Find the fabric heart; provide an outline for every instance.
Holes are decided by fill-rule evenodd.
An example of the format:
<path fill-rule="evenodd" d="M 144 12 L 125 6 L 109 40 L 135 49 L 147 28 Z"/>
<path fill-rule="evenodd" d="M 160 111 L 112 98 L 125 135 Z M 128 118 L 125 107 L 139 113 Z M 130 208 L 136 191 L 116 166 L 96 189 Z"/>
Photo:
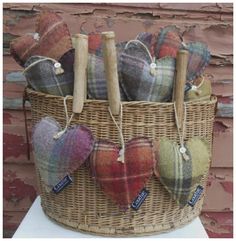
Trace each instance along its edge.
<path fill-rule="evenodd" d="M 101 36 L 101 34 L 90 34 L 89 37 L 89 56 L 88 60 L 87 77 L 87 81 L 88 95 L 90 99 L 94 99 L 107 100 L 108 96 L 107 95 L 107 87 L 105 71 L 103 55 Z M 125 45 L 125 43 L 120 43 L 116 45 L 117 53 L 117 59 L 119 59 L 120 54 L 123 50 Z M 126 96 L 121 88 L 120 89 L 121 100 L 126 100 Z M 120 75 L 119 65 L 118 67 L 118 75 Z"/>
<path fill-rule="evenodd" d="M 198 78 L 194 80 L 193 84 L 190 85 L 190 89 L 185 93 L 185 101 L 210 100 L 210 99 L 212 92 L 211 81 L 205 76 L 201 76 L 203 77 L 198 77 Z"/>
<path fill-rule="evenodd" d="M 160 58 L 167 56 L 170 56 L 176 58 L 178 50 L 181 48 L 182 44 L 182 39 L 178 28 L 177 27 L 172 25 L 173 26 L 168 26 L 164 28 L 161 29 L 159 34 L 157 38 L 156 53 L 157 57 Z"/>
<path fill-rule="evenodd" d="M 157 58 L 161 58 L 167 56 L 171 56 L 176 58 L 179 49 L 186 49 L 189 53 L 189 57 L 187 71 L 187 81 L 193 80 L 202 74 L 205 68 L 210 62 L 210 52 L 205 44 L 198 42 L 194 42 L 185 44 L 182 39 L 180 31 L 177 27 L 173 26 L 168 26 L 163 28 L 162 28 L 159 34 L 157 39 L 156 54 Z"/>
<path fill-rule="evenodd" d="M 49 117 L 45 117 L 36 125 L 33 131 L 32 137 L 32 141 L 35 158 L 36 165 L 39 170 L 40 175 L 47 187 L 47 192 L 51 191 L 53 187 L 67 175 L 70 174 L 79 168 L 86 160 L 93 149 L 94 141 L 91 131 L 87 127 L 80 125 L 75 126 L 70 128 L 58 139 L 54 139 L 54 137 L 57 133 L 61 131 L 61 126 L 54 119 Z"/>
<path fill-rule="evenodd" d="M 125 154 L 125 162 L 123 163 L 117 161 L 119 154 L 119 148 L 114 143 L 107 141 L 98 141 L 95 145 L 94 151 L 91 153 L 90 160 L 90 168 L 92 177 L 98 182 L 105 193 L 108 196 L 118 205 L 123 208 L 127 208 L 132 202 L 138 194 L 140 190 L 144 187 L 149 178 L 152 176 L 154 163 L 154 157 L 153 146 L 152 142 L 145 138 L 135 138 L 126 143 Z"/>
<path fill-rule="evenodd" d="M 28 58 L 34 55 L 40 55 L 50 57 L 54 59 L 59 60 L 61 56 L 65 53 L 70 49 L 72 49 L 72 43 L 71 38 L 68 27 L 61 17 L 55 13 L 47 11 L 40 14 L 37 20 L 36 27 L 36 32 L 32 34 L 27 34 L 16 39 L 12 41 L 10 47 L 10 51 L 15 60 L 23 67 Z"/>
<path fill-rule="evenodd" d="M 154 172 L 164 186 L 171 195 L 174 200 L 182 207 L 190 200 L 195 190 L 197 185 L 200 184 L 201 178 L 208 172 L 210 161 L 210 157 L 207 145 L 204 141 L 199 138 L 193 138 L 186 142 L 187 153 L 190 158 L 188 161 L 184 160 L 180 152 L 180 148 L 178 144 L 165 138 L 163 138 L 155 144 L 156 165 L 154 169 Z"/>
<path fill-rule="evenodd" d="M 74 71 L 67 71 L 63 69 L 63 73 L 57 73 L 57 70 L 61 67 L 60 63 L 55 60 L 42 56 L 31 56 L 27 61 L 25 65 L 25 69 L 24 73 L 28 83 L 34 90 L 53 95 L 62 96 L 71 95 L 73 94 L 74 76 Z"/>
<path fill-rule="evenodd" d="M 136 39 L 140 41 L 147 46 L 148 49 L 152 57 L 153 55 L 153 58 L 156 54 L 156 50 L 155 49 L 157 36 L 154 34 L 147 32 L 142 32 L 137 35 Z"/>
<path fill-rule="evenodd" d="M 120 62 L 121 76 L 120 83 L 128 99 L 128 100 L 143 101 L 168 101 L 171 99 L 175 72 L 175 59 L 171 57 L 167 57 L 160 59 L 154 61 L 151 56 L 149 51 L 145 45 L 139 41 L 135 40 L 128 43 L 125 48 L 120 58 Z"/>
<path fill-rule="evenodd" d="M 206 66 L 209 64 L 211 56 L 209 51 L 206 45 L 202 43 L 198 42 L 191 42 L 193 43 L 184 44 L 182 48 L 182 49 L 186 49 L 189 53 L 189 57 L 187 69 L 187 77 L 186 77 L 188 81 L 193 80 L 202 74 Z"/>

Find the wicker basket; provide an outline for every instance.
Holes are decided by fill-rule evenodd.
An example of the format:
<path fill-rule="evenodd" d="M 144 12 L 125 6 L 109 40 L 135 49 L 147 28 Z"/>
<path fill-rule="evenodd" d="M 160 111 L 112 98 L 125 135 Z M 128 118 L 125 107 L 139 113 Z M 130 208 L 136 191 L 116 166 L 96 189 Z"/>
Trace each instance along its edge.
<path fill-rule="evenodd" d="M 204 194 L 193 208 L 187 205 L 182 210 L 170 196 L 158 179 L 153 175 L 146 186 L 150 193 L 145 201 L 138 211 L 130 209 L 124 213 L 108 198 L 104 194 L 97 183 L 90 177 L 88 168 L 84 165 L 78 170 L 72 174 L 73 180 L 73 185 L 70 185 L 57 195 L 51 192 L 47 192 L 44 184 L 40 178 L 39 172 L 37 171 L 41 201 L 44 212 L 51 218 L 61 224 L 74 229 L 86 232 L 109 236 L 130 236 L 149 235 L 155 233 L 165 232 L 183 225 L 189 222 L 200 214 L 204 198 Z M 162 137 L 167 137 L 172 140 L 178 141 L 178 135 L 175 122 L 174 103 L 160 103 L 152 102 L 136 101 L 134 102 L 122 102 L 123 110 L 123 133 L 125 141 L 138 136 L 146 136 L 153 140 Z M 119 136 L 118 131 L 108 111 L 109 101 L 85 100 L 82 113 L 78 116 L 75 116 L 71 124 L 84 124 L 91 129 L 95 138 L 109 139 L 119 144 Z M 186 140 L 196 136 L 202 137 L 208 141 L 210 148 L 212 144 L 213 123 L 215 114 L 216 98 L 212 97 L 209 101 L 186 102 Z M 27 87 L 26 92 L 31 104 L 31 109 L 33 124 L 34 126 L 42 117 L 49 116 L 54 117 L 61 125 L 65 125 L 65 114 L 64 110 L 63 97 L 48 95 L 34 91 Z M 72 104 L 73 98 L 68 98 L 68 111 L 72 114 Z M 201 185 L 205 188 L 208 173 L 201 179 Z"/>

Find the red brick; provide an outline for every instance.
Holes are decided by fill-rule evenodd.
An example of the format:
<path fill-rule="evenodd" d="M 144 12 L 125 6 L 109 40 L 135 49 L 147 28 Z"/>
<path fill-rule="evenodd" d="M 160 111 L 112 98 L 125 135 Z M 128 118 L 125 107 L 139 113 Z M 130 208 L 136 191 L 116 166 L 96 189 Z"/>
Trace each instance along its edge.
<path fill-rule="evenodd" d="M 232 211 L 233 209 L 233 188 L 232 190 L 233 182 L 233 169 L 229 168 L 211 168 L 210 171 L 208 181 L 208 185 L 207 187 L 205 201 L 204 199 L 203 211 L 210 212 L 224 212 Z"/>
<path fill-rule="evenodd" d="M 222 212 L 203 212 L 200 217 L 203 224 L 210 238 L 233 238 L 233 213 L 231 212 L 226 212 L 228 213 Z"/>
<path fill-rule="evenodd" d="M 30 164 L 26 165 L 8 164 L 4 165 L 3 195 L 4 199 L 3 203 L 4 211 L 26 211 L 32 204 L 37 195 L 37 185 L 34 165 Z"/>
<path fill-rule="evenodd" d="M 213 155 L 212 159 L 213 159 L 212 163 L 212 167 L 232 167 L 233 165 L 233 121 L 234 120 L 225 118 L 226 119 L 220 118 L 219 118 L 215 125 L 214 131 L 213 142 Z"/>
<path fill-rule="evenodd" d="M 26 139 L 25 128 L 25 127 L 22 122 L 19 124 L 5 124 L 3 127 L 3 132 L 4 130 L 3 137 L 3 156 L 4 162 L 13 163 L 27 163 L 32 162 L 32 152 L 31 155 L 31 160 L 28 160 L 27 154 L 28 146 Z M 8 114 L 8 122 L 18 122 L 16 119 L 12 120 Z M 29 143 L 31 138 L 31 133 L 30 124 L 28 129 L 29 133 Z M 31 145 L 30 146 L 30 150 L 32 150 Z"/>
<path fill-rule="evenodd" d="M 11 238 L 14 233 L 23 219 L 26 213 L 27 212 L 4 212 L 3 214 L 3 218 L 4 238 Z"/>

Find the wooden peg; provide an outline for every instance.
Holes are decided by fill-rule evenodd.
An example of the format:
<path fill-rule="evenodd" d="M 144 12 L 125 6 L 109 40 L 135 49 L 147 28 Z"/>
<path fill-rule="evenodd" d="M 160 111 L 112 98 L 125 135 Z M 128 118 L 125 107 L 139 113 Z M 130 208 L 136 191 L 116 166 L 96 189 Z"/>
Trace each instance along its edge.
<path fill-rule="evenodd" d="M 115 42 L 115 36 L 114 32 L 103 32 L 102 35 L 104 58 L 105 70 L 107 83 L 108 97 L 109 104 L 112 114 L 117 115 L 120 113 L 120 94 L 118 77 L 117 64 L 117 56 Z"/>
<path fill-rule="evenodd" d="M 87 83 L 86 85 L 87 79 L 87 74 L 88 54 L 88 36 L 81 34 L 77 34 L 73 36 L 73 44 L 75 49 L 74 68 L 74 84 L 73 101 L 73 105 L 72 109 L 74 113 L 81 113 L 83 109 L 84 101 L 86 98 L 86 89 Z"/>
<path fill-rule="evenodd" d="M 178 117 L 180 127 L 182 128 L 183 123 L 183 119 L 184 99 L 184 91 L 185 87 L 187 70 L 188 60 L 188 51 L 184 50 L 180 50 L 177 54 L 176 65 L 176 70 L 177 70 L 175 83 L 174 88 L 174 100 L 176 104 L 177 117 Z"/>

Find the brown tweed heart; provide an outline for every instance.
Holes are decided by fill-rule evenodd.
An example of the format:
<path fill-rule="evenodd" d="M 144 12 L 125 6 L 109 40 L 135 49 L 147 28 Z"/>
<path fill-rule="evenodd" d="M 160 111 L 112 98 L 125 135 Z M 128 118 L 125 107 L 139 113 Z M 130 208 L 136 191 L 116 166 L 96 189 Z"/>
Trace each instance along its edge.
<path fill-rule="evenodd" d="M 72 48 L 72 43 L 70 35 L 68 28 L 66 24 L 60 16 L 55 13 L 49 11 L 45 11 L 40 14 L 37 21 L 36 26 L 36 32 L 32 34 L 27 34 L 16 39 L 12 41 L 10 47 L 10 51 L 15 60 L 22 66 L 23 66 L 28 58 L 34 55 L 46 56 L 54 59 L 59 60 L 62 55 Z"/>

